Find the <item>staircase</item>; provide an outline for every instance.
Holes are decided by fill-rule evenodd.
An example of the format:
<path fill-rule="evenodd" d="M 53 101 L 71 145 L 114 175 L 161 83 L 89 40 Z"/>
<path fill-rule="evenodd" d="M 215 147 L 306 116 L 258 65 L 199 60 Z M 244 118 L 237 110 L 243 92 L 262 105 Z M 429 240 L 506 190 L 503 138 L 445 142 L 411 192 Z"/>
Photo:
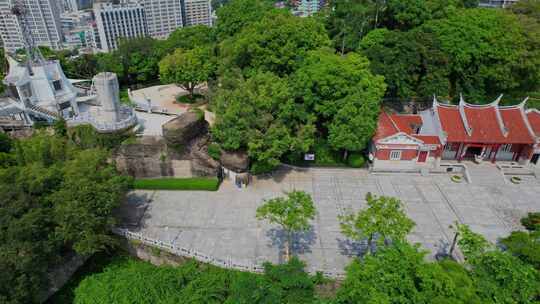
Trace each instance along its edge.
<path fill-rule="evenodd" d="M 53 112 L 36 105 L 32 104 L 28 104 L 27 107 L 27 111 L 37 116 L 45 119 L 49 121 L 53 121 L 59 119 L 59 117 L 58 113 Z"/>

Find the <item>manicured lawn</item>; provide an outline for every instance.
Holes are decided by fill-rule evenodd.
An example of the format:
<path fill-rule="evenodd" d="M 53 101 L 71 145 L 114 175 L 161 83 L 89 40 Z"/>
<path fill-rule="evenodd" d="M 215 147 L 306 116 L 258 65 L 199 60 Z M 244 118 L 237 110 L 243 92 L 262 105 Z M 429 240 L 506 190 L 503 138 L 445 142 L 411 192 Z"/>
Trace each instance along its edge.
<path fill-rule="evenodd" d="M 219 180 L 216 178 L 161 178 L 159 179 L 136 179 L 133 185 L 134 189 L 159 190 L 193 190 L 212 191 L 216 191 L 219 187 Z"/>

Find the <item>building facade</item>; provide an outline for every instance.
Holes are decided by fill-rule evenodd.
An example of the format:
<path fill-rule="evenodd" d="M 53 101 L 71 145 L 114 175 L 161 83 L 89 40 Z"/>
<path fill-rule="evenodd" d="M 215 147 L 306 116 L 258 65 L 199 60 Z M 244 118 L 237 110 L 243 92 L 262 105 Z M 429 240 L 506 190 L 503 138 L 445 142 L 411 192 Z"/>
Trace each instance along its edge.
<path fill-rule="evenodd" d="M 183 12 L 184 26 L 203 25 L 212 26 L 212 15 L 211 0 L 183 0 Z"/>
<path fill-rule="evenodd" d="M 519 1 L 517 0 L 482 0 L 479 2 L 479 6 L 481 7 L 496 8 L 505 8 L 510 6 Z"/>
<path fill-rule="evenodd" d="M 141 0 L 145 10 L 146 14 L 149 35 L 154 38 L 161 39 L 166 39 L 172 31 L 183 26 L 182 9 L 182 0 Z"/>
<path fill-rule="evenodd" d="M 384 112 L 380 114 L 377 131 L 370 149 L 370 158 L 373 162 L 373 169 L 391 169 L 414 170 L 425 168 L 437 168 L 442 160 L 469 160 L 494 162 L 499 161 L 513 161 L 522 164 L 539 164 L 540 150 L 540 112 L 533 110 L 525 110 L 525 101 L 515 106 L 499 106 L 500 97 L 493 102 L 485 105 L 475 105 L 466 103 L 462 98 L 458 105 L 439 103 L 435 98 L 432 108 L 414 115 L 408 114 L 389 114 Z"/>
<path fill-rule="evenodd" d="M 148 36 L 148 29 L 144 7 L 137 1 L 123 0 L 119 4 L 105 3 L 95 3 L 93 9 L 95 18 L 95 22 L 99 39 L 95 39 L 99 42 L 100 49 L 107 52 L 116 49 L 118 46 L 119 38 L 131 38 Z"/>
<path fill-rule="evenodd" d="M 303 17 L 311 16 L 312 15 L 319 11 L 322 6 L 324 5 L 324 1 L 322 0 L 297 0 L 292 2 L 294 7 L 293 12 L 294 16 L 295 15 Z"/>
<path fill-rule="evenodd" d="M 57 0 L 24 0 L 26 11 L 25 17 L 27 20 L 28 30 L 32 33 L 35 45 L 46 46 L 55 49 L 61 49 L 63 38 L 61 30 L 60 14 Z M 11 11 L 13 0 L 0 0 L 0 34 L 4 43 L 4 48 L 9 52 L 15 52 L 16 50 L 24 47 L 23 30 L 19 21 L 15 15 Z"/>

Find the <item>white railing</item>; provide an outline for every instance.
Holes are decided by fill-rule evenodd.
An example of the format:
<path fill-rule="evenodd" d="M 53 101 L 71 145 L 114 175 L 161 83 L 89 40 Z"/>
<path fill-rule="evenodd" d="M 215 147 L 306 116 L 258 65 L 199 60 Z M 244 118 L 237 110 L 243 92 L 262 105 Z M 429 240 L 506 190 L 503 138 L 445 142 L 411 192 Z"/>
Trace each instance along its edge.
<path fill-rule="evenodd" d="M 250 263 L 247 264 L 235 261 L 230 257 L 226 258 L 216 258 L 194 250 L 190 248 L 185 248 L 171 243 L 149 238 L 139 233 L 132 232 L 126 229 L 120 228 L 113 228 L 114 233 L 132 240 L 137 240 L 146 245 L 159 248 L 176 255 L 194 259 L 200 262 L 207 263 L 219 267 L 227 269 L 233 269 L 243 271 L 258 273 L 264 272 L 264 268 L 262 265 Z M 335 272 L 327 271 L 322 271 L 323 275 L 333 278 L 343 278 L 345 273 L 336 270 Z M 314 269 L 310 269 L 307 271 L 313 274 L 318 270 Z"/>
<path fill-rule="evenodd" d="M 116 122 L 104 122 L 95 118 L 94 116 L 88 113 L 81 114 L 66 121 L 69 127 L 85 124 L 89 124 L 93 126 L 97 131 L 102 132 L 111 132 L 121 130 L 133 126 L 137 123 L 137 118 L 133 109 L 129 108 L 123 108 L 119 110 L 119 117 L 128 117 Z"/>

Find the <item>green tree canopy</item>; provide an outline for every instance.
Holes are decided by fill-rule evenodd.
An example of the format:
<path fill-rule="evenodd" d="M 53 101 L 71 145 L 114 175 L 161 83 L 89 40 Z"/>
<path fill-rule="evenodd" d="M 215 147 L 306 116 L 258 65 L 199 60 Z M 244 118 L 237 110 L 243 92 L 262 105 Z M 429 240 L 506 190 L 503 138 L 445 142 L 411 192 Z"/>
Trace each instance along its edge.
<path fill-rule="evenodd" d="M 222 69 L 228 69 L 232 67 L 237 67 L 244 71 L 244 75 L 253 75 L 257 70 L 273 72 L 281 77 L 288 75 L 294 71 L 302 61 L 308 51 L 331 44 L 322 23 L 313 18 L 298 18 L 285 11 L 271 11 L 260 20 L 243 29 L 240 33 L 226 40 L 221 44 L 222 64 Z"/>
<path fill-rule="evenodd" d="M 212 49 L 216 41 L 213 29 L 204 25 L 197 25 L 193 26 L 180 28 L 171 33 L 167 39 L 159 43 L 159 47 L 164 55 L 173 53 L 177 49 L 190 50 L 199 47 Z"/>
<path fill-rule="evenodd" d="M 308 230 L 310 226 L 309 221 L 314 219 L 316 214 L 316 210 L 310 195 L 302 191 L 297 191 L 296 190 L 286 193 L 287 197 L 280 197 L 268 200 L 262 206 L 258 207 L 256 213 L 257 219 L 261 220 L 266 219 L 271 223 L 280 225 L 285 231 L 287 235 L 286 254 L 287 260 L 289 260 L 292 233 L 302 231 Z"/>
<path fill-rule="evenodd" d="M 251 24 L 259 21 L 268 11 L 272 10 L 272 2 L 264 0 L 232 0 L 225 5 L 219 8 L 216 13 L 217 15 L 216 32 L 219 39 L 223 40 L 240 32 L 244 28 L 251 25 Z"/>
<path fill-rule="evenodd" d="M 455 262 L 447 261 L 441 263 L 425 262 L 425 252 L 419 251 L 418 248 L 402 242 L 397 242 L 390 246 L 383 248 L 374 255 L 365 256 L 362 260 L 356 259 L 347 267 L 346 278 L 338 291 L 337 298 L 337 303 L 343 304 L 348 303 L 408 303 L 412 304 L 421 303 L 482 303 L 476 295 L 476 289 L 466 270 Z"/>
<path fill-rule="evenodd" d="M 174 83 L 187 90 L 192 98 L 196 87 L 210 78 L 214 71 L 214 63 L 212 59 L 210 51 L 207 49 L 199 47 L 190 50 L 177 49 L 174 53 L 163 58 L 159 64 L 160 77 L 162 82 L 167 83 Z"/>
<path fill-rule="evenodd" d="M 364 57 L 355 53 L 349 53 L 343 56 L 338 55 L 327 48 L 314 51 L 310 51 L 302 64 L 293 77 L 293 84 L 297 98 L 306 106 L 307 111 L 317 114 L 317 125 L 324 135 L 328 129 L 329 142 L 334 149 L 339 150 L 357 151 L 364 149 L 374 133 L 380 108 L 380 101 L 386 88 L 382 77 L 373 75 L 369 69 L 369 61 Z"/>
<path fill-rule="evenodd" d="M 259 73 L 253 77 L 239 82 L 234 89 L 220 89 L 212 101 L 212 107 L 217 114 L 215 124 L 212 128 L 212 134 L 225 150 L 247 150 L 248 154 L 253 162 L 252 171 L 256 173 L 265 172 L 271 170 L 279 164 L 282 157 L 287 153 L 298 153 L 307 152 L 314 141 L 314 128 L 312 116 L 307 113 L 302 105 L 294 102 L 293 96 L 286 79 L 282 79 L 270 73 Z"/>
<path fill-rule="evenodd" d="M 383 196 L 377 197 L 368 193 L 366 196 L 367 208 L 359 211 L 358 213 L 350 213 L 340 217 L 342 234 L 359 241 L 367 239 L 370 252 L 372 252 L 373 247 L 372 241 L 377 240 L 378 244 L 382 244 L 389 240 L 397 242 L 401 241 L 405 241 L 405 237 L 411 232 L 415 224 L 405 213 L 401 202 L 397 198 Z"/>
<path fill-rule="evenodd" d="M 99 250 L 112 243 L 110 229 L 113 222 L 112 211 L 119 203 L 128 186 L 128 180 L 117 175 L 114 169 L 107 161 L 107 154 L 103 151 L 95 149 L 80 150 L 71 144 L 63 137 L 38 133 L 29 139 L 16 141 L 10 153 L 15 161 L 0 169 L 0 257 L 0 303 L 36 303 L 38 296 L 48 284 L 46 274 L 52 266 L 63 261 L 65 255 L 75 251 L 80 254 L 90 254 Z"/>

